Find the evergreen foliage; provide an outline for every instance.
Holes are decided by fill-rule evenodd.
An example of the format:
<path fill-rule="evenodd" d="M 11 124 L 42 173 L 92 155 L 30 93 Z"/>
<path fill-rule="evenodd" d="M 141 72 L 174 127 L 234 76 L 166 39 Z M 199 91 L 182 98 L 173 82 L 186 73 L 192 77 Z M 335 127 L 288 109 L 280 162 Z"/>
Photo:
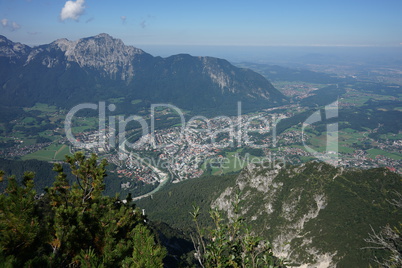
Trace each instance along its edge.
<path fill-rule="evenodd" d="M 225 221 L 219 210 L 217 209 L 210 210 L 210 216 L 214 223 L 214 228 L 207 230 L 202 230 L 198 222 L 198 217 L 200 214 L 200 208 L 195 206 L 191 214 L 196 226 L 197 235 L 192 238 L 196 251 L 195 256 L 202 267 L 212 268 L 219 267 L 259 267 L 280 268 L 285 267 L 283 260 L 276 258 L 273 254 L 269 242 L 264 241 L 259 237 L 254 235 L 249 227 L 246 223 L 244 218 L 240 214 L 240 199 L 240 194 L 236 194 L 235 200 L 232 204 L 234 213 L 234 216 Z"/>
<path fill-rule="evenodd" d="M 71 172 L 75 177 L 76 181 L 72 184 L 68 181 L 62 165 L 56 164 L 53 169 L 58 172 L 53 187 L 46 188 L 46 193 L 40 196 L 35 193 L 33 179 L 35 175 L 31 172 L 25 173 L 21 186 L 13 176 L 8 179 L 8 185 L 4 193 L 0 195 L 0 227 L 2 231 L 0 237 L 0 262 L 9 267 L 139 267 L 163 267 L 162 261 L 166 254 L 166 250 L 155 241 L 155 237 L 146 223 L 146 219 L 134 205 L 125 204 L 116 197 L 106 197 L 102 195 L 106 173 L 106 161 L 99 162 L 96 155 L 87 158 L 81 153 L 77 153 L 72 157 L 66 157 L 66 161 L 70 166 Z M 3 178 L 4 173 L 0 173 L 0 177 Z"/>
<path fill-rule="evenodd" d="M 43 193 L 45 188 L 53 185 L 55 172 L 52 170 L 54 165 L 48 162 L 31 159 L 32 160 L 14 160 L 0 159 L 0 170 L 4 171 L 6 180 L 8 176 L 15 175 L 17 182 L 20 182 L 23 176 L 25 170 L 27 170 L 35 172 L 35 178 L 34 188 L 37 192 L 39 194 Z M 130 193 L 134 196 L 137 196 L 149 192 L 155 188 L 155 186 L 146 184 L 140 181 L 129 180 L 133 186 L 131 189 L 127 190 L 121 188 L 121 184 L 127 182 L 127 179 L 119 177 L 117 173 L 113 172 L 118 168 L 114 165 L 109 163 L 106 167 L 107 171 L 107 176 L 104 180 L 105 188 L 102 194 L 109 196 L 114 196 L 118 192 L 121 196 L 125 196 Z M 67 176 L 69 183 L 76 181 L 75 176 L 70 172 L 70 167 L 67 163 L 63 163 L 63 169 Z M 4 191 L 8 183 L 0 183 L 0 192 Z"/>

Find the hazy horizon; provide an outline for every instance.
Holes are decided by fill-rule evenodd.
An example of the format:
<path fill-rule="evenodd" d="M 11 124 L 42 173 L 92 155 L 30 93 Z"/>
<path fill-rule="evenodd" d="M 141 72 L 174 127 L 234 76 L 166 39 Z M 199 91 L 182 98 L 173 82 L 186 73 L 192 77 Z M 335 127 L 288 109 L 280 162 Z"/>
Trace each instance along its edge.
<path fill-rule="evenodd" d="M 188 1 L 150 1 L 140 2 L 123 0 L 118 2 L 87 0 L 63 1 L 29 0 L 18 0 L 12 1 L 0 0 L 0 34 L 7 36 L 11 40 L 27 44 L 44 44 L 63 37 L 72 40 L 105 32 L 123 40 L 127 44 L 181 45 L 244 46 L 402 46 L 402 19 L 400 15 L 402 8 L 402 2 L 397 0 L 381 1 L 377 0 L 333 1 L 296 0 L 278 1 L 204 1 L 200 2 Z"/>

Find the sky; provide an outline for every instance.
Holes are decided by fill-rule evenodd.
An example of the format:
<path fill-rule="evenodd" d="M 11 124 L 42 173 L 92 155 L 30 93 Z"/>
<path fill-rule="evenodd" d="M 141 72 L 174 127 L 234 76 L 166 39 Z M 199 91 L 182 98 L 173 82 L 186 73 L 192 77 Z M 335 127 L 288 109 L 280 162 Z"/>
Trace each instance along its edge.
<path fill-rule="evenodd" d="M 266 0 L 262 1 L 210 0 L 196 1 L 140 0 L 74 0 L 70 1 L 60 0 L 0 0 L 0 33 L 13 41 L 31 45 L 46 44 L 62 37 L 72 40 L 104 33 L 123 40 L 125 44 L 140 47 L 144 45 L 249 46 L 402 46 L 402 0 Z"/>

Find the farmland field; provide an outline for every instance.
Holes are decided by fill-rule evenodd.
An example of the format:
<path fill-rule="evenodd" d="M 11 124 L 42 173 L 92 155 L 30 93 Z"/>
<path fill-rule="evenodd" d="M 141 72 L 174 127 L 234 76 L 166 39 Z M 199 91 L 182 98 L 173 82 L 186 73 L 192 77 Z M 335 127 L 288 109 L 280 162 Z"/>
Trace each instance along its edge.
<path fill-rule="evenodd" d="M 35 159 L 45 161 L 51 161 L 60 160 L 58 161 L 64 160 L 65 156 L 66 155 L 70 155 L 69 147 L 66 145 L 59 145 L 51 144 L 51 145 L 43 149 L 27 155 L 23 156 L 22 159 L 23 160 Z"/>

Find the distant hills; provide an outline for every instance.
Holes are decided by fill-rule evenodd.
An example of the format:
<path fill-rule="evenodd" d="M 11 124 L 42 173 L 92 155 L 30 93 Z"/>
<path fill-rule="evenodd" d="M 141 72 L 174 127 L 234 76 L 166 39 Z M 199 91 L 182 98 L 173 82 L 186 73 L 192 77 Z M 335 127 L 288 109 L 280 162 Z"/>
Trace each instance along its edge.
<path fill-rule="evenodd" d="M 0 36 L 0 93 L 0 105 L 8 107 L 13 106 L 31 106 L 38 102 L 46 103 L 68 108 L 79 103 L 104 101 L 110 98 L 116 98 L 123 97 L 129 101 L 140 99 L 149 103 L 170 103 L 184 109 L 199 111 L 209 109 L 223 110 L 227 107 L 236 108 L 237 101 L 242 101 L 245 108 L 263 108 L 282 104 L 287 99 L 261 75 L 248 69 L 235 67 L 226 60 L 209 57 L 195 57 L 185 54 L 175 55 L 167 58 L 155 57 L 133 46 L 127 46 L 120 40 L 105 34 L 95 36 L 72 41 L 65 39 L 59 39 L 49 44 L 33 47 L 10 41 L 5 36 Z"/>

